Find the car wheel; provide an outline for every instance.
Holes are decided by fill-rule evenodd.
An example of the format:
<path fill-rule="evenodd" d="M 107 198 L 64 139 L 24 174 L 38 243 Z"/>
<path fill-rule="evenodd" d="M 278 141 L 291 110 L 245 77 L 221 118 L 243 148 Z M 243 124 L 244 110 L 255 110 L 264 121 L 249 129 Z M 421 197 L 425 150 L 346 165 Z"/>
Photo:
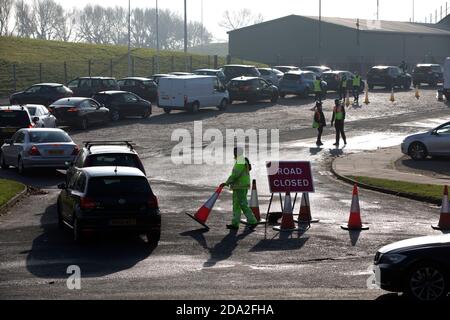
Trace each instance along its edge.
<path fill-rule="evenodd" d="M 144 112 L 144 114 L 142 116 L 143 119 L 148 119 L 151 115 L 151 111 L 148 107 Z"/>
<path fill-rule="evenodd" d="M 282 92 L 279 96 L 284 99 L 286 96 L 287 95 L 283 93 Z"/>
<path fill-rule="evenodd" d="M 432 263 L 425 263 L 413 267 L 407 278 L 407 288 L 406 294 L 413 299 L 423 301 L 434 301 L 441 300 L 447 296 L 448 290 L 448 282 L 445 274 L 439 266 Z"/>
<path fill-rule="evenodd" d="M 159 231 L 151 231 L 153 232 L 148 232 L 146 233 L 147 243 L 151 246 L 157 246 L 160 240 L 161 234 L 161 232 Z"/>
<path fill-rule="evenodd" d="M 80 125 L 80 129 L 85 130 L 89 129 L 88 128 L 88 122 L 87 118 L 82 118 L 81 121 Z"/>
<path fill-rule="evenodd" d="M 171 113 L 171 109 L 165 108 L 163 109 L 166 114 L 170 114 Z"/>
<path fill-rule="evenodd" d="M 279 97 L 278 93 L 274 93 L 271 99 L 272 104 L 273 103 L 276 103 L 277 102 Z"/>
<path fill-rule="evenodd" d="M 225 111 L 227 108 L 227 100 L 225 99 L 223 99 L 218 107 L 219 110 L 221 111 Z"/>
<path fill-rule="evenodd" d="M 77 243 L 82 243 L 84 239 L 83 238 L 81 227 L 80 227 L 78 219 L 75 216 L 73 223 L 73 233 L 74 241 Z"/>
<path fill-rule="evenodd" d="M 405 90 L 409 90 L 411 87 L 411 82 L 409 81 L 405 83 L 404 83 L 403 87 Z"/>
<path fill-rule="evenodd" d="M 423 143 L 419 142 L 416 142 L 410 145 L 408 152 L 409 156 L 414 160 L 418 161 L 419 160 L 423 160 L 427 158 L 428 154 L 428 152 L 425 145 Z"/>
<path fill-rule="evenodd" d="M 233 100 L 231 98 L 228 102 L 229 105 L 233 104 Z"/>
<path fill-rule="evenodd" d="M 111 110 L 110 116 L 112 121 L 115 122 L 119 121 L 120 119 L 120 114 L 118 110 L 113 110 L 112 112 Z"/>
<path fill-rule="evenodd" d="M 18 171 L 20 175 L 25 175 L 26 173 L 26 167 L 25 169 L 24 164 L 22 159 L 21 156 L 18 160 Z"/>
<path fill-rule="evenodd" d="M 200 106 L 198 102 L 194 102 L 191 106 L 189 111 L 191 112 L 189 113 L 198 113 Z"/>
<path fill-rule="evenodd" d="M 1 169 L 5 170 L 9 169 L 9 165 L 7 165 L 4 158 L 3 153 L 0 153 L 0 165 Z"/>

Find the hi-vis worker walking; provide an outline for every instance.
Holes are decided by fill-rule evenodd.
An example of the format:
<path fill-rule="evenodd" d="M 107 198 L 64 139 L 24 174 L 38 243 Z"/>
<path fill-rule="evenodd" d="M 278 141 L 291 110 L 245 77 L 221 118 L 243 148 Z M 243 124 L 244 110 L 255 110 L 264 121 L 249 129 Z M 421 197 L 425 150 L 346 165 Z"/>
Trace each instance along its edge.
<path fill-rule="evenodd" d="M 347 78 L 345 74 L 344 74 L 340 82 L 339 89 L 339 98 L 340 100 L 344 100 L 346 98 L 347 88 Z"/>
<path fill-rule="evenodd" d="M 323 145 L 321 138 L 322 138 L 323 131 L 326 126 L 326 121 L 322 108 L 322 103 L 320 102 L 316 102 L 316 106 L 310 110 L 315 112 L 314 113 L 313 124 L 313 128 L 319 129 L 318 130 L 318 134 L 316 144 L 319 147 Z"/>
<path fill-rule="evenodd" d="M 227 229 L 233 230 L 237 230 L 239 229 L 241 214 L 243 212 L 247 219 L 248 223 L 248 228 L 253 229 L 259 224 L 248 204 L 247 195 L 250 188 L 250 176 L 251 166 L 247 158 L 244 157 L 244 150 L 239 147 L 234 149 L 235 164 L 231 175 L 227 181 L 220 187 L 229 186 L 233 191 L 233 217 L 231 225 L 227 225 Z"/>
<path fill-rule="evenodd" d="M 317 77 L 315 81 L 313 83 L 314 86 L 315 100 L 319 102 L 322 102 L 322 97 L 323 91 L 322 86 L 322 82 L 320 77 Z"/>
<path fill-rule="evenodd" d="M 336 135 L 336 141 L 335 146 L 339 146 L 340 144 L 340 136 L 342 136 L 344 143 L 344 145 L 347 145 L 346 136 L 344 130 L 344 123 L 346 115 L 345 108 L 344 104 L 338 99 L 336 99 L 331 122 L 332 127 L 334 122 L 335 123 Z"/>
<path fill-rule="evenodd" d="M 357 73 L 355 73 L 355 75 L 353 79 L 353 89 L 354 103 L 359 104 L 359 100 L 360 90 L 362 80 L 360 75 Z"/>

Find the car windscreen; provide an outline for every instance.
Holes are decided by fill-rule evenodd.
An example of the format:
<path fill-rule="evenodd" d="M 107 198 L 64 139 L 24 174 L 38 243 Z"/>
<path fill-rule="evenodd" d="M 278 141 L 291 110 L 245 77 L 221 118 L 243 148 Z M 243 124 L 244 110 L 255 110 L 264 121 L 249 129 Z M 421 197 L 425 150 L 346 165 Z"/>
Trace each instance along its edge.
<path fill-rule="evenodd" d="M 88 190 L 87 194 L 90 196 L 95 196 L 129 194 L 151 194 L 152 192 L 148 182 L 146 178 L 142 177 L 122 177 L 118 176 L 116 177 L 96 177 L 89 180 L 88 186 Z"/>
<path fill-rule="evenodd" d="M 259 71 L 255 68 L 243 67 L 229 67 L 225 69 L 225 73 L 228 77 L 233 78 L 243 76 L 260 76 L 260 75 Z"/>
<path fill-rule="evenodd" d="M 338 77 L 338 75 L 333 73 L 326 73 L 322 74 L 323 79 L 326 80 L 336 80 Z"/>
<path fill-rule="evenodd" d="M 14 127 L 28 127 L 31 123 L 30 124 L 30 119 L 28 114 L 26 111 L 10 110 L 3 110 L 1 111 L 0 112 L 0 127 L 5 127 L 9 126 Z"/>
<path fill-rule="evenodd" d="M 62 99 L 57 101 L 52 104 L 54 106 L 74 106 L 79 104 L 81 100 L 66 99 Z"/>
<path fill-rule="evenodd" d="M 433 72 L 442 72 L 442 68 L 439 66 L 432 66 L 431 69 Z"/>
<path fill-rule="evenodd" d="M 294 74 L 290 74 L 288 73 L 286 74 L 285 74 L 283 79 L 289 81 L 297 81 L 301 79 L 301 75 Z"/>
<path fill-rule="evenodd" d="M 27 107 L 28 111 L 31 116 L 34 116 L 36 113 L 37 108 L 35 107 Z"/>
<path fill-rule="evenodd" d="M 375 69 L 371 69 L 369 72 L 370 75 L 387 75 L 388 73 L 388 69 L 383 69 L 373 68 Z"/>
<path fill-rule="evenodd" d="M 94 167 L 107 166 L 116 166 L 127 167 L 140 168 L 139 162 L 137 159 L 136 155 L 132 154 L 120 153 L 115 154 L 97 154 L 99 155 L 94 154 L 89 156 L 86 162 L 86 166 Z"/>
<path fill-rule="evenodd" d="M 30 142 L 35 143 L 67 143 L 72 142 L 72 141 L 68 134 L 64 132 L 58 131 L 31 131 L 30 130 L 29 135 Z"/>

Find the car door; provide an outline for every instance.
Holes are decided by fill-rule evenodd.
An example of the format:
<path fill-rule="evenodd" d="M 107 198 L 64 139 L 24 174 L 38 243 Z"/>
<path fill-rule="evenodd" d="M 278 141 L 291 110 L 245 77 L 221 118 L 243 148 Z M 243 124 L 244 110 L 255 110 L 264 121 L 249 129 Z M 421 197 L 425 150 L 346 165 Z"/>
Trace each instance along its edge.
<path fill-rule="evenodd" d="M 13 158 L 14 151 L 14 141 L 16 141 L 21 132 L 17 131 L 12 137 L 11 140 L 13 143 L 11 144 L 5 144 L 2 148 L 2 150 L 3 156 L 7 164 L 13 164 L 11 163 L 15 162 L 15 158 Z"/>
<path fill-rule="evenodd" d="M 23 104 L 30 104 L 35 103 L 36 99 L 39 99 L 40 96 L 41 86 L 32 86 L 25 91 L 20 100 L 20 103 Z"/>
<path fill-rule="evenodd" d="M 5 153 L 5 158 L 8 164 L 12 164 L 15 166 L 19 165 L 18 164 L 18 159 L 20 154 L 24 147 L 26 136 L 24 131 L 19 131 L 14 135 L 13 140 L 13 144 L 8 146 L 8 148 L 6 152 Z"/>
<path fill-rule="evenodd" d="M 450 124 L 445 124 L 434 131 L 427 145 L 428 150 L 430 154 L 441 155 L 450 155 Z"/>
<path fill-rule="evenodd" d="M 87 79 L 81 79 L 79 80 L 79 84 L 77 92 L 77 95 L 81 97 L 90 97 L 92 96 L 91 91 L 92 91 L 91 86 L 92 88 L 92 82 L 90 78 L 85 78 Z"/>
<path fill-rule="evenodd" d="M 135 116 L 142 115 L 143 113 L 143 107 L 140 103 L 140 99 L 134 94 L 130 93 L 125 93 L 123 96 L 124 102 L 122 110 L 122 114 L 125 116 Z"/>
<path fill-rule="evenodd" d="M 90 109 L 92 110 L 93 116 L 93 117 L 97 123 L 105 122 L 106 121 L 107 113 L 108 108 L 103 107 L 93 99 L 91 99 L 87 101 L 89 101 Z"/>
<path fill-rule="evenodd" d="M 74 96 L 78 96 L 80 95 L 79 86 L 79 79 L 75 79 L 75 80 L 70 81 L 67 85 L 69 89 L 73 91 Z"/>
<path fill-rule="evenodd" d="M 272 94 L 272 89 L 268 82 L 262 79 L 259 80 L 261 89 L 260 93 L 262 99 L 267 99 L 271 98 Z"/>
<path fill-rule="evenodd" d="M 47 108 L 40 108 L 40 113 L 41 111 L 43 121 L 46 128 L 55 128 L 56 126 L 56 118 L 49 112 Z"/>
<path fill-rule="evenodd" d="M 76 209 L 77 202 L 76 197 L 79 196 L 79 191 L 76 190 L 77 186 L 83 174 L 81 171 L 76 171 L 71 177 L 68 182 L 65 189 L 61 191 L 61 203 L 60 201 L 61 209 L 61 213 L 65 221 L 73 222 L 74 213 Z"/>

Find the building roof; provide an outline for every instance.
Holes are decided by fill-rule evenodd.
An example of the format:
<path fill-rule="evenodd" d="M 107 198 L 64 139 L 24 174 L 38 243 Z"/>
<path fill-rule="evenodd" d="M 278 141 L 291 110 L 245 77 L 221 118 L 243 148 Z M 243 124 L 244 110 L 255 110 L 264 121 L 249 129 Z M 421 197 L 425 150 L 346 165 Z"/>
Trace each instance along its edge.
<path fill-rule="evenodd" d="M 432 35 L 446 35 L 450 36 L 450 30 L 444 29 L 440 24 L 431 24 L 415 23 L 396 21 L 373 20 L 359 19 L 359 30 L 366 32 L 384 32 Z M 358 19 L 327 17 L 322 17 L 321 19 L 323 23 L 331 24 L 352 29 L 358 29 Z M 268 24 L 282 21 L 288 19 L 295 19 L 302 20 L 306 19 L 318 21 L 320 17 L 312 16 L 292 15 L 261 23 L 264 24 Z M 230 31 L 229 33 L 232 33 L 244 29 L 256 27 L 260 24 Z"/>

